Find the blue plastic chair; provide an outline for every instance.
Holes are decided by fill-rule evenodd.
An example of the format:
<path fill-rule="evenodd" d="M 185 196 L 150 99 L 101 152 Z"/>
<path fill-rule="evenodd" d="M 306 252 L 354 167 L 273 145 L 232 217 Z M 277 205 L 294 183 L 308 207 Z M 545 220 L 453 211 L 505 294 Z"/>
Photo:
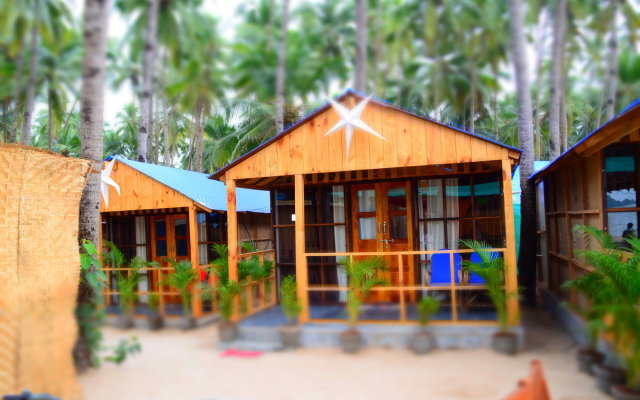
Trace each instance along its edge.
<path fill-rule="evenodd" d="M 485 284 L 486 282 L 479 276 L 475 273 L 471 272 L 469 278 L 469 283 L 472 284 Z M 479 254 L 473 252 L 470 258 L 470 262 L 476 264 L 483 264 L 482 259 Z M 498 253 L 494 252 L 493 251 L 490 255 L 491 259 L 494 259 L 498 257 Z"/>
<path fill-rule="evenodd" d="M 445 253 L 437 253 L 432 256 L 431 261 L 431 285 L 447 285 L 451 284 L 450 255 Z M 462 262 L 459 254 L 454 254 L 454 280 L 457 285 L 459 282 L 459 271 L 460 271 Z M 449 250 L 447 249 L 439 249 L 442 250 Z"/>

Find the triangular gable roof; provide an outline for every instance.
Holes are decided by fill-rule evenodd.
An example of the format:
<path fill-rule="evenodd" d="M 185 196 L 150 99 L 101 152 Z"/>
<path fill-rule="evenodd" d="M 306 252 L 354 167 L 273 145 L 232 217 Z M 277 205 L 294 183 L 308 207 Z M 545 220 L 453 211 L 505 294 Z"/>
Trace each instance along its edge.
<path fill-rule="evenodd" d="M 323 104 L 312 111 L 296 123 L 292 125 L 262 144 L 231 162 L 212 174 L 210 179 L 218 179 L 223 176 L 226 172 L 244 161 L 284 138 L 332 107 L 328 101 Z M 375 104 L 385 108 L 397 111 L 414 118 L 431 123 L 441 127 L 445 127 L 453 131 L 461 133 L 472 138 L 479 139 L 491 145 L 506 149 L 519 155 L 521 151 L 520 149 L 510 146 L 493 139 L 468 130 L 462 127 L 450 124 L 443 123 L 424 115 L 419 114 L 411 110 L 394 105 L 387 101 L 373 97 L 370 97 L 370 104 Z M 337 102 L 343 101 L 349 96 L 354 96 L 358 98 L 363 99 L 368 96 L 352 89 L 347 89 L 335 98 Z"/>
<path fill-rule="evenodd" d="M 130 160 L 120 156 L 108 157 L 107 160 L 114 159 L 132 168 L 187 197 L 208 209 L 222 211 L 227 211 L 227 198 L 226 187 L 224 183 L 208 179 L 208 174 Z M 257 190 L 237 188 L 237 212 L 246 212 L 270 213 L 270 203 L 269 192 Z"/>
<path fill-rule="evenodd" d="M 583 138 L 560 155 L 543 169 L 532 174 L 530 178 L 535 180 L 540 178 L 559 166 L 566 160 L 598 150 L 609 144 L 617 141 L 628 134 L 631 130 L 640 128 L 640 97 L 632 102 L 617 115 L 605 123 L 588 134 Z"/>

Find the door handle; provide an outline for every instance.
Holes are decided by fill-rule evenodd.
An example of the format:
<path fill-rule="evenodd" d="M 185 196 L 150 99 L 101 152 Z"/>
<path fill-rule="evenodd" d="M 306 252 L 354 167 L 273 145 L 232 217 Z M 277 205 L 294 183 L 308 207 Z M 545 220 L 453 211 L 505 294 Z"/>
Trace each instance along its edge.
<path fill-rule="evenodd" d="M 386 235 L 387 233 L 387 223 L 386 221 L 382 223 L 383 230 L 383 234 Z"/>
<path fill-rule="evenodd" d="M 384 247 L 387 248 L 389 247 L 389 243 L 393 243 L 394 241 L 394 239 L 381 239 L 383 240 L 379 240 L 384 243 Z"/>

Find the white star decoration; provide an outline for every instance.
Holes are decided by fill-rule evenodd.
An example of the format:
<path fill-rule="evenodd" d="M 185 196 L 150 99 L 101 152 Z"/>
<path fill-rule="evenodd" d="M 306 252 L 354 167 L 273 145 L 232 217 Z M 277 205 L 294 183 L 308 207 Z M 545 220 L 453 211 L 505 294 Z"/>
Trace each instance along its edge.
<path fill-rule="evenodd" d="M 357 128 L 386 141 L 388 140 L 370 127 L 359 118 L 361 114 L 371 97 L 368 97 L 352 109 L 348 109 L 341 105 L 331 99 L 328 100 L 332 106 L 340 116 L 341 118 L 331 129 L 323 135 L 326 136 L 345 127 L 346 152 L 346 156 L 348 159 L 352 136 L 354 135 L 354 129 Z"/>
<path fill-rule="evenodd" d="M 108 206 L 109 192 L 108 184 L 114 187 L 120 196 L 120 187 L 110 176 L 115 160 L 114 158 L 110 162 L 106 163 L 105 168 L 101 172 L 101 192 L 106 206 Z"/>

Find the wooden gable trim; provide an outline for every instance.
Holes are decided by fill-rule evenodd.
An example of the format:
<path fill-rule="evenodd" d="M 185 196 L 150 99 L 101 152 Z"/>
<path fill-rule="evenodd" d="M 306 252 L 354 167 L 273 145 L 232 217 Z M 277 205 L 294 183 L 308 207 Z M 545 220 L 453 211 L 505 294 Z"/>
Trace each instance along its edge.
<path fill-rule="evenodd" d="M 331 136 L 338 140 L 340 135 L 331 135 L 328 139 L 319 142 L 317 134 L 312 138 L 301 138 L 289 139 L 289 134 L 309 124 L 309 129 L 314 132 L 320 129 L 324 132 L 338 121 L 324 113 L 331 108 L 327 102 L 294 125 L 212 174 L 210 178 L 225 181 L 228 172 L 232 170 L 243 169 L 242 164 L 247 160 L 256 157 L 259 164 L 265 163 L 266 167 L 260 177 L 279 175 L 277 171 L 279 166 L 290 174 L 303 173 L 314 173 L 307 168 L 314 163 L 313 156 L 302 151 L 307 147 L 314 145 L 329 149 L 336 149 L 335 153 L 344 154 L 343 143 L 332 139 Z M 458 155 L 449 154 L 449 158 L 462 157 L 462 162 L 472 161 L 474 155 L 465 153 L 464 142 L 470 142 L 475 139 L 486 143 L 486 147 L 492 146 L 496 148 L 492 152 L 499 153 L 501 149 L 509 151 L 509 156 L 514 159 L 519 159 L 521 151 L 515 148 L 496 141 L 487 137 L 470 132 L 456 126 L 448 125 L 379 99 L 371 98 L 370 104 L 375 104 L 389 110 L 394 110 L 400 112 L 397 117 L 409 124 L 434 124 L 436 130 L 442 132 L 442 127 L 452 132 L 461 133 L 463 137 L 457 140 L 463 145 Z M 384 144 L 368 142 L 369 150 L 380 150 L 381 145 L 383 152 L 374 154 L 381 154 L 380 160 L 368 160 L 360 159 L 358 165 L 353 165 L 351 158 L 341 161 L 339 156 L 329 160 L 329 170 L 334 171 L 364 169 L 380 164 L 381 161 L 391 161 L 395 157 L 400 164 L 407 163 L 412 151 L 412 146 L 408 143 L 402 143 L 407 146 L 390 152 L 385 152 Z M 362 99 L 366 96 L 361 93 L 349 89 L 337 97 L 338 102 L 349 101 L 353 107 L 355 97 Z M 379 131 L 389 133 L 393 130 L 388 119 L 381 121 L 377 118 L 369 125 L 378 125 Z M 441 139 L 433 143 L 425 143 L 425 150 L 431 144 L 434 150 L 446 151 L 451 149 L 441 147 Z M 260 154 L 270 146 L 276 146 L 281 150 L 265 154 Z M 302 163 L 291 165 L 290 159 L 296 159 L 302 156 Z M 359 139 L 355 138 L 352 144 L 352 150 L 357 151 Z M 286 154 L 285 147 L 288 147 L 288 157 L 279 157 L 275 155 Z M 421 148 L 419 142 L 414 148 Z M 329 154 L 329 152 L 322 152 L 319 154 Z M 491 158 L 497 160 L 503 157 Z M 367 109 L 363 114 L 367 116 Z M 397 115 L 392 115 L 395 120 Z"/>
<path fill-rule="evenodd" d="M 205 212 L 212 212 L 209 208 L 197 202 L 167 185 L 132 167 L 116 159 L 116 163 L 111 174 L 117 174 L 116 181 L 120 186 L 122 195 L 118 195 L 114 188 L 109 187 L 110 192 L 109 195 L 110 204 L 107 209 L 102 199 L 100 205 L 100 212 L 128 211 L 164 209 L 195 206 Z M 152 207 L 153 200 L 146 204 L 139 206 L 135 206 L 136 201 L 125 197 L 133 191 L 137 190 L 141 192 L 145 192 L 145 183 L 139 181 L 140 179 L 147 180 L 149 185 L 158 185 L 163 188 L 172 192 L 174 197 L 170 199 L 158 192 L 158 196 L 161 200 L 160 203 L 161 207 Z M 147 187 L 146 194 L 150 192 Z M 137 181 L 134 181 L 134 175 Z"/>

